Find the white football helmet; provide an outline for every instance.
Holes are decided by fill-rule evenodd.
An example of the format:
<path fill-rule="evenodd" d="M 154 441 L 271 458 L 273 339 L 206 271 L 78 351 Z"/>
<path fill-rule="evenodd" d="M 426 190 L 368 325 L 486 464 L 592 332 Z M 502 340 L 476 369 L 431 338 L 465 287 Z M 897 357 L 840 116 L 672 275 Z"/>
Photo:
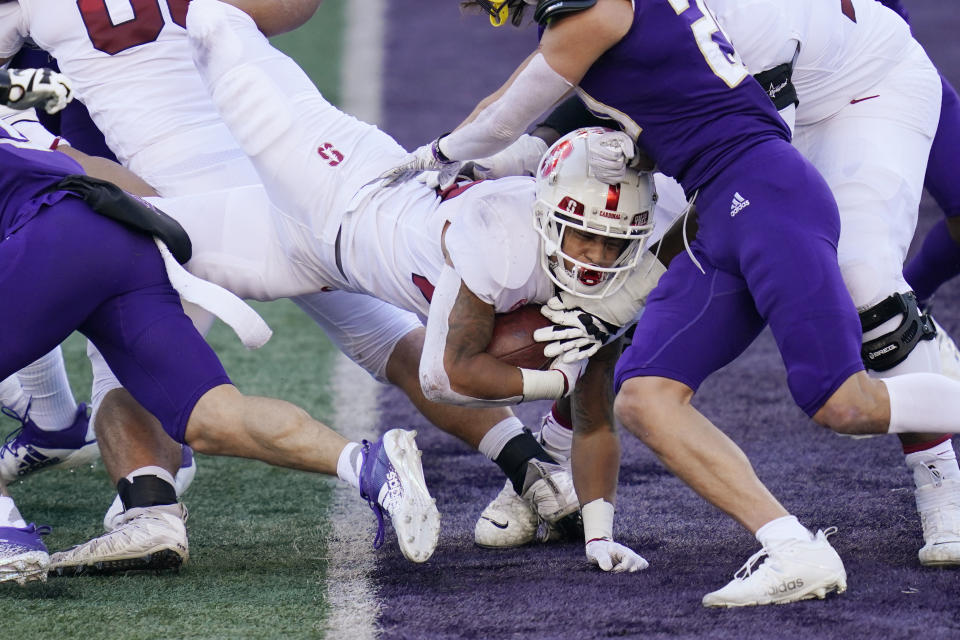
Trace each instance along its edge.
<path fill-rule="evenodd" d="M 590 137 L 611 131 L 600 126 L 576 130 L 562 137 L 547 150 L 540 163 L 536 178 L 536 198 L 534 224 L 541 237 L 541 266 L 556 285 L 565 291 L 587 298 L 601 298 L 613 293 L 622 286 L 630 271 L 636 266 L 645 243 L 653 228 L 653 208 L 657 198 L 652 174 L 628 168 L 623 181 L 612 186 L 595 178 L 589 164 L 588 144 Z M 625 240 L 626 244 L 614 264 L 608 267 L 585 263 L 564 252 L 563 248 L 565 232 L 571 228 L 592 234 Z"/>

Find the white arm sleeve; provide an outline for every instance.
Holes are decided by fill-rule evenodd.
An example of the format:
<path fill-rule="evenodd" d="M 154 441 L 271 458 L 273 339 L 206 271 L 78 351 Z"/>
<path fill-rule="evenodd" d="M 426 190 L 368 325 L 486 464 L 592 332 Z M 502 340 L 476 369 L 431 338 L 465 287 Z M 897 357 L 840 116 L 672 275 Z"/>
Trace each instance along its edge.
<path fill-rule="evenodd" d="M 25 40 L 26 31 L 21 7 L 18 2 L 5 2 L 0 4 L 0 58 L 8 59 L 14 56 L 21 48 Z"/>
<path fill-rule="evenodd" d="M 542 114 L 567 95 L 572 88 L 572 84 L 551 68 L 542 54 L 538 53 L 516 77 L 513 82 L 499 98 L 481 111 L 474 120 L 441 139 L 439 143 L 440 150 L 449 160 L 468 160 L 487 157 L 505 149 L 513 142 Z"/>
<path fill-rule="evenodd" d="M 458 393 L 451 388 L 450 381 L 444 366 L 444 357 L 449 329 L 448 319 L 457 297 L 462 283 L 461 278 L 453 268 L 448 265 L 442 271 L 435 288 L 431 302 L 426 328 L 426 335 L 419 368 L 419 374 L 422 391 L 427 399 L 436 402 L 475 407 L 491 407 L 517 404 L 522 400 L 521 396 L 490 400 L 474 398 Z"/>

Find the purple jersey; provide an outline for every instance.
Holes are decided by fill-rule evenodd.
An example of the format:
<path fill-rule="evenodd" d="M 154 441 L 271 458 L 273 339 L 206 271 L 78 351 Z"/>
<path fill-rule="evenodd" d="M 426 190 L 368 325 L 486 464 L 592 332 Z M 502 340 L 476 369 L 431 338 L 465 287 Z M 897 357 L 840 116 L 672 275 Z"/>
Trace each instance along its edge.
<path fill-rule="evenodd" d="M 581 97 L 591 110 L 616 119 L 655 160 L 660 171 L 677 179 L 689 194 L 709 180 L 748 148 L 771 139 L 789 140 L 789 129 L 780 117 L 767 94 L 749 74 L 700 0 L 681 3 L 677 0 L 636 0 L 633 25 L 625 37 L 597 60 L 580 83 Z"/>
<path fill-rule="evenodd" d="M 84 173 L 83 169 L 71 158 L 61 153 L 24 147 L 27 141 L 6 129 L 0 128 L 0 237 L 4 237 L 17 230 L 33 217 L 42 206 L 59 202 L 65 195 L 62 191 L 38 196 L 37 194 L 67 175 Z"/>

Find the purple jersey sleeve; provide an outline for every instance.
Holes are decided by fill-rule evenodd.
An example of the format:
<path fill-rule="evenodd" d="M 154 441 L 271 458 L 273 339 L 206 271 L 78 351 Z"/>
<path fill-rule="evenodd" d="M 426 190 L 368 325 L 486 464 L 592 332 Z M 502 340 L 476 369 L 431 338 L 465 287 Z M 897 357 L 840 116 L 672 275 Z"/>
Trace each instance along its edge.
<path fill-rule="evenodd" d="M 58 182 L 66 175 L 84 173 L 83 169 L 72 159 L 61 153 L 22 147 L 16 144 L 27 141 L 14 138 L 10 133 L 0 129 L 0 237 L 4 237 L 18 229 L 33 217 L 42 206 L 55 203 L 65 196 L 61 192 L 38 195 L 43 190 Z"/>
<path fill-rule="evenodd" d="M 661 171 L 677 179 L 688 194 L 709 180 L 746 149 L 772 138 L 789 140 L 790 132 L 765 92 L 746 70 L 719 29 L 703 29 L 704 21 L 715 27 L 712 16 L 702 10 L 702 0 L 692 1 L 679 14 L 667 0 L 636 0 L 633 25 L 624 38 L 597 60 L 580 83 L 583 99 L 592 110 L 620 121 L 628 131 L 639 129 L 638 143 L 653 157 Z"/>

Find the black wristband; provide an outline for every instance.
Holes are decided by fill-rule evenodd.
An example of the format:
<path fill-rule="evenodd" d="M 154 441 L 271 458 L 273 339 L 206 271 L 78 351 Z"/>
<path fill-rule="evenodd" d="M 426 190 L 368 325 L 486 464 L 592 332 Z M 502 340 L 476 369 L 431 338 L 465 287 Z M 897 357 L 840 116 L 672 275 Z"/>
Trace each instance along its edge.
<path fill-rule="evenodd" d="M 438 137 L 431 145 L 431 152 L 434 158 L 439 162 L 444 164 L 448 164 L 454 162 L 446 156 L 439 147 L 439 143 L 442 138 L 448 135 L 451 132 L 447 132 Z"/>

